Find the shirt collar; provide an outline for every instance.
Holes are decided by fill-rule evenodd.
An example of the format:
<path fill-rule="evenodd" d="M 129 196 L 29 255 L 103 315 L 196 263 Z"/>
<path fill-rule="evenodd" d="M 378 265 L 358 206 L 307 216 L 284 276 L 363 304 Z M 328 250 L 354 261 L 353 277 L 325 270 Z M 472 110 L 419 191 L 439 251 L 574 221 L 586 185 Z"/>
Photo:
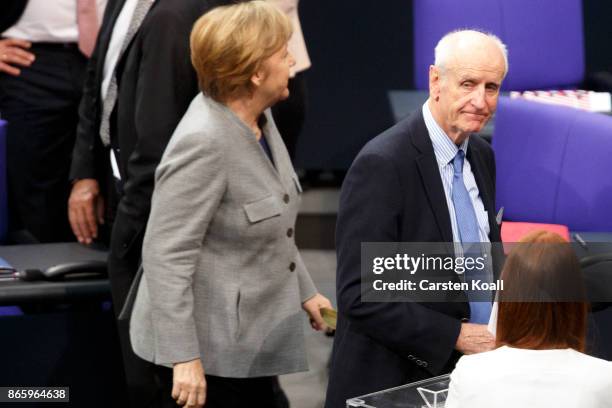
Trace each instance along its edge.
<path fill-rule="evenodd" d="M 460 149 L 462 149 L 466 155 L 469 139 L 468 137 L 460 146 L 455 145 L 449 137 L 434 119 L 428 105 L 428 100 L 423 104 L 422 111 L 424 119 L 433 147 L 436 158 L 440 166 L 448 165 L 454 158 Z"/>

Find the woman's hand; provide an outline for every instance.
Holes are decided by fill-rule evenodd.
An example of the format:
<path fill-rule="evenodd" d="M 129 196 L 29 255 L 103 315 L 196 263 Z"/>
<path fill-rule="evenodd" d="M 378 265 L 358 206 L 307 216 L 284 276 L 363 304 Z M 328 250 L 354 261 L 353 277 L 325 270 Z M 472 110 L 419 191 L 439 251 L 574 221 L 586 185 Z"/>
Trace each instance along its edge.
<path fill-rule="evenodd" d="M 323 307 L 332 309 L 333 307 L 328 299 L 319 293 L 317 293 L 312 297 L 305 301 L 302 305 L 302 307 L 306 312 L 309 316 L 312 328 L 318 331 L 326 329 L 327 327 L 323 320 L 320 310 Z"/>
<path fill-rule="evenodd" d="M 190 408 L 199 407 L 203 407 L 206 400 L 206 383 L 204 370 L 200 358 L 186 362 L 175 363 L 173 367 L 173 379 L 172 398 L 176 400 L 177 404 L 183 406 Z"/>

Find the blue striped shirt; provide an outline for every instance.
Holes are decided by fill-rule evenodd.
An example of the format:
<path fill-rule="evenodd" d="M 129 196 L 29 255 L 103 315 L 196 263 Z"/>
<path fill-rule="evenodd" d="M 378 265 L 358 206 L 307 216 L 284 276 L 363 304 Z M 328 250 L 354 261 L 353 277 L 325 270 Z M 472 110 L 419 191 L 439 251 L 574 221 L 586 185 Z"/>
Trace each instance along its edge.
<path fill-rule="evenodd" d="M 434 119 L 426 101 L 422 108 L 423 117 L 432 143 L 442 181 L 451 222 L 453 238 L 454 242 L 461 242 L 456 218 L 454 205 L 452 199 L 452 188 L 454 171 L 452 162 L 457 153 L 460 149 L 467 153 L 469 138 L 464 141 L 461 146 L 457 146 L 447 135 Z M 478 223 L 481 242 L 490 242 L 488 235 L 490 231 L 487 212 L 484 207 L 469 161 L 465 159 L 463 167 L 463 177 L 466 188 L 468 191 L 474 208 Z"/>

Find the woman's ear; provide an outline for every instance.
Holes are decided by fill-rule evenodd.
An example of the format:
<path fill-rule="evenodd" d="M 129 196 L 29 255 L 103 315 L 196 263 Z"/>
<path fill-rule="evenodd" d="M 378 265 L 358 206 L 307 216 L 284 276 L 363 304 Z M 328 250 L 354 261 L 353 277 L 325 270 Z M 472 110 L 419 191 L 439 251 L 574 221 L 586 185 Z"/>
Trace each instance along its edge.
<path fill-rule="evenodd" d="M 264 74 L 262 70 L 258 70 L 253 74 L 251 78 L 251 82 L 255 87 L 259 87 L 263 81 L 264 77 Z"/>

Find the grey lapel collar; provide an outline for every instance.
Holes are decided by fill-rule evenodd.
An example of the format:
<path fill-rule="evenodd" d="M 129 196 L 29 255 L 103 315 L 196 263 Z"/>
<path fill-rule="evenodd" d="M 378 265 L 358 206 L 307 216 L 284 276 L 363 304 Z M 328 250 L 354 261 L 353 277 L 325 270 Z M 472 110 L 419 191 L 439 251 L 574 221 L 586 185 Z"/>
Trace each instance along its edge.
<path fill-rule="evenodd" d="M 272 179 L 276 180 L 282 191 L 285 191 L 287 185 L 283 181 L 283 177 L 287 170 L 287 165 L 283 153 L 284 145 L 278 145 L 283 143 L 272 118 L 271 112 L 269 109 L 264 112 L 267 120 L 264 133 L 267 133 L 266 140 L 270 149 L 274 163 L 270 161 L 259 142 L 250 128 L 227 106 L 216 101 L 211 98 L 202 96 L 212 108 L 222 113 L 231 123 L 240 128 L 241 132 L 248 141 L 249 146 L 253 150 L 261 168 L 267 168 L 270 174 Z"/>
<path fill-rule="evenodd" d="M 119 61 L 124 57 L 125 52 L 129 47 L 135 36 L 149 12 L 155 3 L 159 2 L 161 0 L 138 0 L 138 4 L 137 4 L 132 17 L 129 28 L 123 43 L 121 51 L 119 57 Z"/>
<path fill-rule="evenodd" d="M 283 178 L 281 172 L 284 171 L 285 165 L 281 154 L 280 147 L 278 144 L 280 138 L 271 114 L 269 110 L 265 110 L 264 114 L 266 118 L 266 122 L 262 129 L 262 137 L 264 137 L 271 151 L 272 161 L 266 155 L 261 146 L 258 146 L 261 153 L 259 156 L 267 163 L 267 167 L 277 181 L 284 187 Z M 261 144 L 255 139 L 254 139 L 257 144 Z"/>

